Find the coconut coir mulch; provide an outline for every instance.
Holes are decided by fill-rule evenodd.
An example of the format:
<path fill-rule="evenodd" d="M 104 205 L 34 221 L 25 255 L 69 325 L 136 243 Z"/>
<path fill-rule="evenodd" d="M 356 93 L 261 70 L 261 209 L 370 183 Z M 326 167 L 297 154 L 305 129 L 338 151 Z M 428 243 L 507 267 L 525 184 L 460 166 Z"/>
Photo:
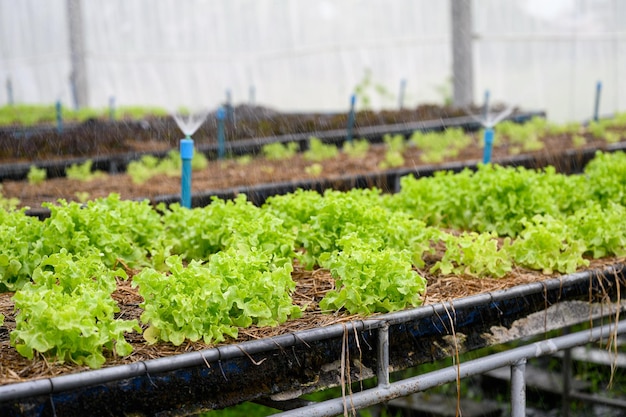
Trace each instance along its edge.
<path fill-rule="evenodd" d="M 319 269 L 308 271 L 296 265 L 292 276 L 297 285 L 293 296 L 294 303 L 304 308 L 303 317 L 289 321 L 279 326 L 261 328 L 254 326 L 240 330 L 237 340 L 230 339 L 222 344 L 228 344 L 276 336 L 297 331 L 328 326 L 333 324 L 363 319 L 361 315 L 351 315 L 344 311 L 331 313 L 319 311 L 318 303 L 328 291 L 334 288 L 334 280 L 327 269 Z M 19 355 L 9 342 L 9 332 L 15 328 L 15 313 L 11 293 L 0 294 L 0 312 L 6 316 L 4 326 L 0 328 L 0 385 L 50 377 L 89 370 L 87 366 L 81 366 L 70 363 L 60 363 L 41 354 L 36 354 L 34 360 L 29 360 Z M 517 268 L 504 278 L 478 278 L 466 276 L 441 276 L 429 274 L 428 267 L 417 272 L 428 280 L 428 285 L 421 305 L 435 304 L 482 293 L 491 292 L 559 276 L 559 274 L 546 275 L 536 271 Z M 162 342 L 152 345 L 147 344 L 140 334 L 132 333 L 125 336 L 135 350 L 127 357 L 119 357 L 110 352 L 106 352 L 107 358 L 106 367 L 169 356 L 214 347 L 201 342 L 186 342 L 179 346 Z M 117 290 L 113 295 L 120 308 L 119 317 L 126 319 L 138 319 L 142 311 L 139 305 L 143 300 L 131 286 L 129 281 L 119 281 Z M 599 269 L 623 262 L 625 258 L 607 258 L 599 260 L 591 260 L 589 269 Z"/>

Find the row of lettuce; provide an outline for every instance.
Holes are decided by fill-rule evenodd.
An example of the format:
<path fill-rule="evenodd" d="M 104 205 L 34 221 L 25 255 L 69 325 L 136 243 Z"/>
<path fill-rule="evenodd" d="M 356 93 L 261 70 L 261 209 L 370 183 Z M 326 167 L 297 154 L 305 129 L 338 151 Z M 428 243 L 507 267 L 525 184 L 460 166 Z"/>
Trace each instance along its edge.
<path fill-rule="evenodd" d="M 562 125 L 551 123 L 544 118 L 536 117 L 523 124 L 507 121 L 502 122 L 495 126 L 496 133 L 494 146 L 507 146 L 508 154 L 513 155 L 541 150 L 545 148 L 544 139 L 549 136 L 569 136 L 574 147 L 584 146 L 590 140 L 601 140 L 607 143 L 615 143 L 623 140 L 626 126 L 626 113 L 616 115 L 612 118 L 593 121 L 586 125 L 575 123 Z M 449 128 L 441 132 L 435 131 L 426 132 L 416 131 L 407 138 L 399 134 L 384 136 L 383 141 L 387 151 L 384 159 L 380 161 L 379 168 L 385 169 L 403 166 L 405 162 L 404 153 L 406 149 L 414 147 L 420 150 L 420 163 L 439 163 L 449 158 L 456 158 L 461 151 L 470 146 L 482 146 L 482 132 L 469 133 L 460 128 Z M 157 175 L 180 176 L 180 156 L 177 150 L 171 150 L 166 157 L 160 159 L 152 155 L 145 155 L 138 160 L 130 162 L 127 173 L 135 184 L 142 184 Z M 308 148 L 302 155 L 304 159 L 312 163 L 312 167 L 318 167 L 318 176 L 322 173 L 319 169 L 319 162 L 337 157 L 341 152 L 352 158 L 363 158 L 367 153 L 371 144 L 365 139 L 358 139 L 344 143 L 340 149 L 333 144 L 323 143 L 318 137 L 310 136 L 308 144 Z M 298 152 L 300 145 L 295 142 L 274 142 L 263 146 L 260 154 L 268 160 L 283 160 L 291 158 Z M 92 160 L 70 166 L 66 171 L 69 178 L 87 182 L 106 173 L 92 171 Z M 29 184 L 37 184 L 46 180 L 46 171 L 32 164 L 27 176 Z M 204 154 L 196 152 L 192 162 L 194 170 L 201 170 L 207 167 L 208 161 Z M 252 161 L 253 156 L 249 154 L 237 157 L 237 162 L 244 165 Z"/>
<path fill-rule="evenodd" d="M 90 119 L 101 119 L 106 120 L 112 118 L 116 120 L 140 120 L 149 117 L 163 117 L 167 115 L 167 111 L 158 107 L 125 106 L 116 108 L 86 108 L 76 109 L 65 107 L 61 107 L 61 116 L 65 122 L 83 122 Z M 0 106 L 0 126 L 13 126 L 28 127 L 43 124 L 56 124 L 59 110 L 55 104 L 46 105 L 28 104 L 14 104 L 10 105 Z"/>
<path fill-rule="evenodd" d="M 130 355 L 133 347 L 124 339 L 128 332 L 141 332 L 148 343 L 164 341 L 179 345 L 187 340 L 214 343 L 237 337 L 239 327 L 276 325 L 300 316 L 303 308 L 292 301 L 296 285 L 292 277 L 295 261 L 307 268 L 326 268 L 334 275 L 335 287 L 318 302 L 323 312 L 345 311 L 362 314 L 399 310 L 419 305 L 427 286 L 426 274 L 501 278 L 517 267 L 549 272 L 570 273 L 589 264 L 589 258 L 626 255 L 626 153 L 598 153 L 582 175 L 565 176 L 550 168 L 541 171 L 484 164 L 475 171 L 439 172 L 432 177 L 403 177 L 400 192 L 392 195 L 369 189 L 356 189 L 348 192 L 328 191 L 322 194 L 308 190 L 272 197 L 260 208 L 240 196 L 232 201 L 215 199 L 209 206 L 192 209 L 125 200 L 114 195 L 82 205 L 71 203 L 48 204 L 52 215 L 43 221 L 25 214 L 23 210 L 0 210 L 0 285 L 4 291 L 13 291 L 17 319 L 10 336 L 11 344 L 25 357 L 32 358 L 35 352 L 45 353 L 49 358 L 101 367 L 109 354 Z M 124 318 L 112 295 L 132 271 L 132 285 L 143 298 L 140 320 Z"/>

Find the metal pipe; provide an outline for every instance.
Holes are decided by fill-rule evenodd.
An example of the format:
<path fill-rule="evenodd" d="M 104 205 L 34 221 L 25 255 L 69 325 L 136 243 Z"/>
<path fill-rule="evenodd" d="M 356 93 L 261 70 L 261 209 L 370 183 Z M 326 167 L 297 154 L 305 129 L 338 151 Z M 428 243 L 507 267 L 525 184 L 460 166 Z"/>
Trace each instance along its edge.
<path fill-rule="evenodd" d="M 388 401 L 395 398 L 402 397 L 448 383 L 456 380 L 458 371 L 462 378 L 485 373 L 491 370 L 518 363 L 521 359 L 534 358 L 554 353 L 560 350 L 582 345 L 602 339 L 616 331 L 620 334 L 626 333 L 626 320 L 620 322 L 616 325 L 607 325 L 597 328 L 541 341 L 463 363 L 457 366 L 453 366 L 390 384 L 388 388 L 382 388 L 378 387 L 353 394 L 350 399 L 351 405 L 358 409 Z M 330 400 L 296 410 L 276 414 L 277 417 L 329 417 L 340 415 L 343 411 L 345 401 L 343 397 Z"/>
<path fill-rule="evenodd" d="M 570 399 L 575 399 L 583 401 L 588 403 L 604 405 L 612 407 L 626 410 L 626 400 L 621 399 L 617 398 L 612 398 L 604 396 L 598 396 L 576 391 L 570 392 Z"/>
<path fill-rule="evenodd" d="M 490 92 L 489 90 L 485 90 L 484 96 L 483 111 L 483 121 L 485 124 L 489 120 L 490 106 L 489 107 Z"/>
<path fill-rule="evenodd" d="M 407 83 L 406 79 L 402 79 L 400 83 L 399 95 L 398 102 L 398 106 L 400 110 L 403 110 L 404 106 L 404 100 L 406 87 L 406 83 Z"/>
<path fill-rule="evenodd" d="M 249 105 L 254 106 L 256 103 L 256 90 L 254 85 L 251 85 L 249 89 Z"/>
<path fill-rule="evenodd" d="M 527 358 L 522 358 L 511 366 L 511 417 L 526 417 L 526 395 L 525 372 Z"/>
<path fill-rule="evenodd" d="M 110 122 L 114 122 L 115 120 L 115 96 L 110 96 L 109 101 L 109 120 Z"/>
<path fill-rule="evenodd" d="M 388 388 L 390 384 L 389 371 L 389 325 L 385 322 L 378 330 L 378 350 L 377 373 L 378 387 L 384 388 Z"/>
<path fill-rule="evenodd" d="M 563 381 L 562 404 L 562 417 L 569 417 L 570 405 L 570 396 L 572 381 L 572 360 L 571 349 L 565 349 L 563 353 L 563 359 L 562 364 L 563 372 Z M 570 333 L 569 332 L 568 328 L 565 328 L 564 334 Z"/>

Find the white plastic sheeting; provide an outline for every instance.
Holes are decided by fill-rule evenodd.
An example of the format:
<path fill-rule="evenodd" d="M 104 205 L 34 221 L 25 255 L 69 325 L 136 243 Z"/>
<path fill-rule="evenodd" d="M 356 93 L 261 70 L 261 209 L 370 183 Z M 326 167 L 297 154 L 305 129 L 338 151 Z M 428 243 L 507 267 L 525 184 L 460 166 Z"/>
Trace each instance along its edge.
<path fill-rule="evenodd" d="M 529 109 L 545 109 L 550 119 L 561 121 L 588 119 L 592 117 L 597 82 L 602 81 L 600 115 L 626 110 L 626 2 L 619 0 L 524 0 L 510 1 L 488 0 L 474 0 L 475 66 L 475 93 L 478 97 L 483 89 L 489 89 L 496 98 L 506 102 L 520 104 Z"/>
<path fill-rule="evenodd" d="M 374 108 L 396 108 L 400 80 L 406 79 L 405 106 L 428 102 L 441 102 L 450 95 L 451 64 L 450 1 L 414 0 L 184 0 L 108 0 L 104 2 L 82 1 L 82 13 L 86 50 L 89 106 L 106 108 L 112 95 L 118 105 L 153 105 L 171 109 L 208 107 L 213 108 L 225 101 L 229 90 L 234 104 L 252 101 L 284 111 L 332 111 L 348 109 L 350 95 L 370 69 L 372 82 L 390 93 L 382 94 L 373 86 L 367 93 Z M 559 121 L 587 119 L 592 115 L 596 81 L 603 81 L 601 114 L 626 110 L 626 3 L 618 0 L 473 0 L 474 44 L 474 96 L 477 103 L 482 102 L 484 91 L 489 88 L 493 100 L 546 111 L 551 119 Z M 73 104 L 69 78 L 71 70 L 66 0 L 0 0 L 0 105 L 9 101 L 5 82 L 10 78 L 15 102 L 50 103 L 59 99 L 68 105 Z"/>

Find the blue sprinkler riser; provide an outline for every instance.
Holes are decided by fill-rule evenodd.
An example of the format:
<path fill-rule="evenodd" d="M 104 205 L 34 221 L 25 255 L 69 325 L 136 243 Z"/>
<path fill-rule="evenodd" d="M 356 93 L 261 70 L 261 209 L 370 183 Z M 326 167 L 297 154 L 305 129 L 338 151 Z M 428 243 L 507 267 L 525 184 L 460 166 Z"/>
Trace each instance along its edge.
<path fill-rule="evenodd" d="M 486 128 L 484 132 L 484 144 L 483 163 L 487 164 L 491 162 L 491 158 L 494 138 L 494 132 L 493 128 Z"/>
<path fill-rule="evenodd" d="M 355 119 L 355 113 L 356 95 L 352 93 L 350 103 L 350 108 L 348 116 L 347 127 L 346 142 L 350 143 L 352 142 L 353 130 Z"/>
<path fill-rule="evenodd" d="M 217 111 L 217 128 L 218 150 L 218 159 L 222 160 L 225 156 L 225 136 L 224 121 L 226 116 L 225 111 L 223 107 L 219 107 Z"/>
<path fill-rule="evenodd" d="M 182 163 L 181 188 L 181 205 L 184 207 L 191 208 L 191 182 L 192 170 L 191 163 L 194 151 L 194 141 L 188 136 L 180 141 L 180 152 Z"/>
<path fill-rule="evenodd" d="M 62 108 L 62 106 L 61 101 L 57 101 L 55 106 L 56 112 L 57 131 L 60 135 L 63 131 Z"/>
<path fill-rule="evenodd" d="M 594 107 L 594 111 L 593 120 L 598 122 L 599 118 L 599 109 L 600 99 L 602 87 L 602 82 L 598 81 L 596 85 L 596 90 Z"/>

